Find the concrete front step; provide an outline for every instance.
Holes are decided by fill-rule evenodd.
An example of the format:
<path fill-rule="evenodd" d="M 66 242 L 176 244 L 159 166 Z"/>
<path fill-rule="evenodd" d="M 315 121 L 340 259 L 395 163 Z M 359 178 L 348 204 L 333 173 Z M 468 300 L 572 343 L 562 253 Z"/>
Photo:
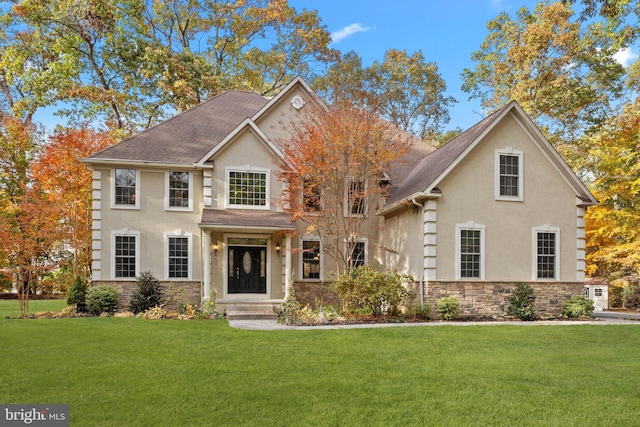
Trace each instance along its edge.
<path fill-rule="evenodd" d="M 232 304 L 227 306 L 226 312 L 227 316 L 227 320 L 276 320 L 278 315 L 274 312 L 273 305 L 269 304 Z"/>

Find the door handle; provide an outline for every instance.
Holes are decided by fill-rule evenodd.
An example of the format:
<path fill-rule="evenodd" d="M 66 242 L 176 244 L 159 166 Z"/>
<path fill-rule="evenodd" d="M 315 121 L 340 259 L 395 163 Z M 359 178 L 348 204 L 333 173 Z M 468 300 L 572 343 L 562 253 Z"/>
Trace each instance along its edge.
<path fill-rule="evenodd" d="M 239 279 L 239 269 L 240 271 L 239 267 L 236 267 L 235 278 L 238 279 Z"/>

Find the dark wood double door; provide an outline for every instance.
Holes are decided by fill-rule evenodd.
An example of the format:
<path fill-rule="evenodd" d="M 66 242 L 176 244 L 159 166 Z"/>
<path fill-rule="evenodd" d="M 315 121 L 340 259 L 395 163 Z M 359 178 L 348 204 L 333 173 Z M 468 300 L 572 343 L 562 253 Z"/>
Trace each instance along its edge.
<path fill-rule="evenodd" d="M 229 246 L 228 255 L 228 294 L 244 294 L 249 293 L 266 294 L 266 262 L 267 254 L 266 247 L 244 246 Z"/>

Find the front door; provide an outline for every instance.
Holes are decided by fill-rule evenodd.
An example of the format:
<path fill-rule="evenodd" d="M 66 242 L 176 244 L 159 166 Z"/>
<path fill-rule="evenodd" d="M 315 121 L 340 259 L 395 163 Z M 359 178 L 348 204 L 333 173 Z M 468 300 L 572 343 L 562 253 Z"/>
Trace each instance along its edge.
<path fill-rule="evenodd" d="M 228 252 L 228 294 L 251 293 L 266 293 L 266 247 L 239 246 L 230 246 Z"/>

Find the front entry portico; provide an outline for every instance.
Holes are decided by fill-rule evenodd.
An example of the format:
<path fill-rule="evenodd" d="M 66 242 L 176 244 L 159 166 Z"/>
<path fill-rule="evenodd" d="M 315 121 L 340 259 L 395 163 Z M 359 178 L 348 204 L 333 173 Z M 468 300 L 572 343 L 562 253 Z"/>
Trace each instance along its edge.
<path fill-rule="evenodd" d="M 295 229 L 288 214 L 282 212 L 226 210 L 205 209 L 201 226 L 203 238 L 202 256 L 204 261 L 203 276 L 203 303 L 215 296 L 217 304 L 224 306 L 242 304 L 280 304 L 286 296 L 292 279 L 291 252 L 291 234 Z"/>

